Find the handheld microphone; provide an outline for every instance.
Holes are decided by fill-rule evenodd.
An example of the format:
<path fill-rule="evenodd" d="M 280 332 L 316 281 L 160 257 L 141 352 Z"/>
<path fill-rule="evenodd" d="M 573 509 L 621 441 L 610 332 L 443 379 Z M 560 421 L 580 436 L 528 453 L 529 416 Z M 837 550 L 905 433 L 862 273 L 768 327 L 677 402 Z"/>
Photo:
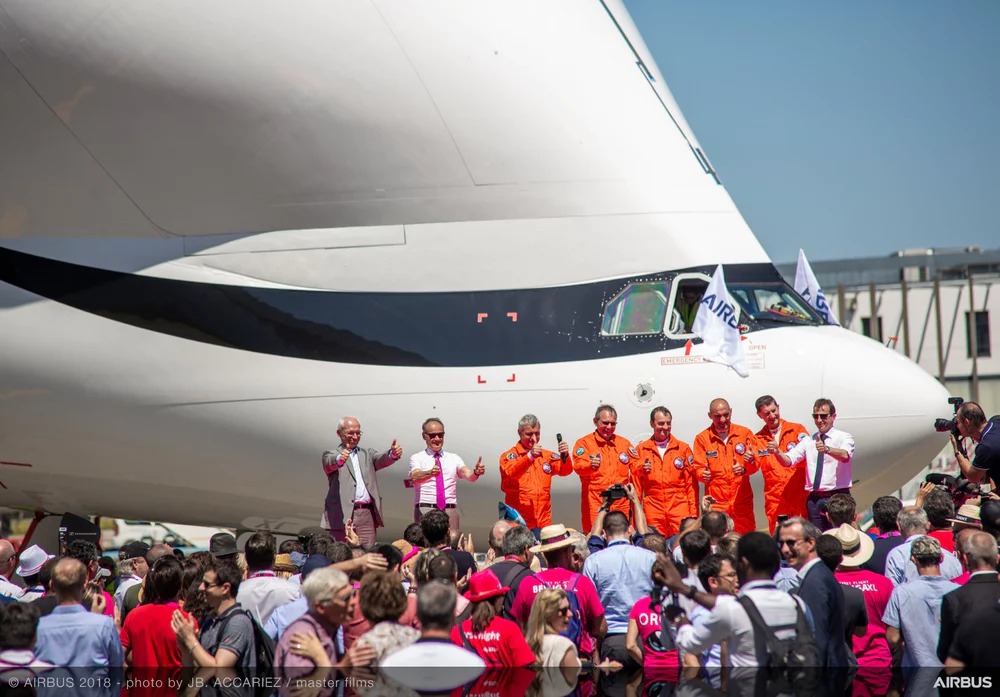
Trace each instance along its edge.
<path fill-rule="evenodd" d="M 561 433 L 556 433 L 557 444 L 561 444 L 563 441 Z M 568 457 L 566 453 L 560 453 L 561 458 L 564 462 Z"/>

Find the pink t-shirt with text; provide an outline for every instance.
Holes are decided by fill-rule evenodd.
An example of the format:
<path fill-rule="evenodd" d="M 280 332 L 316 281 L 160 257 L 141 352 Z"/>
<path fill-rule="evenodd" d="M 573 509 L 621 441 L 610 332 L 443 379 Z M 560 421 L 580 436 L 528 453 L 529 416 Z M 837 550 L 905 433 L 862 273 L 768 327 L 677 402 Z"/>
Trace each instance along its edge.
<path fill-rule="evenodd" d="M 517 622 L 523 625 L 527 623 L 534 600 L 538 593 L 546 587 L 558 587 L 566 590 L 573 589 L 577 596 L 582 617 L 583 633 L 579 648 L 580 656 L 589 656 L 595 648 L 595 642 L 586 631 L 592 618 L 604 616 L 604 609 L 593 582 L 583 575 L 561 568 L 550 568 L 537 573 L 534 578 L 525 578 L 520 585 L 510 612 Z M 572 585 L 576 577 L 576 586 Z"/>
<path fill-rule="evenodd" d="M 881 621 L 894 587 L 891 581 L 883 575 L 866 570 L 838 571 L 834 574 L 838 582 L 861 590 L 864 596 L 869 619 L 867 630 L 862 637 L 852 636 L 853 651 L 857 658 L 859 668 L 884 668 L 890 665 L 892 659 L 886 637 L 886 625 Z"/>
<path fill-rule="evenodd" d="M 679 665 L 677 649 L 663 651 L 660 640 L 661 624 L 660 619 L 661 615 L 660 608 L 653 610 L 651 606 L 651 598 L 646 596 L 635 603 L 629 615 L 629 620 L 637 623 L 640 643 L 643 651 L 643 665 L 644 671 L 648 670 L 667 671 L 671 670 L 676 671 Z"/>

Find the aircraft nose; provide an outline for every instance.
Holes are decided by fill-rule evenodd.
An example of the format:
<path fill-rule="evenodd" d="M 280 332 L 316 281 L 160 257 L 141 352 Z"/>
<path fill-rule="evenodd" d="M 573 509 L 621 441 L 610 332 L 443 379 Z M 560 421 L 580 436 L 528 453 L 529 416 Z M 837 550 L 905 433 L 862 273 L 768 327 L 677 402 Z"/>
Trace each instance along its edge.
<path fill-rule="evenodd" d="M 854 492 L 862 507 L 879 496 L 891 494 L 914 476 L 936 456 L 947 443 L 947 434 L 937 433 L 933 427 L 933 419 L 951 415 L 952 409 L 947 401 L 951 395 L 942 385 L 912 360 L 866 337 L 842 330 L 831 353 L 839 358 L 835 361 L 827 361 L 823 377 L 823 391 L 835 399 L 838 415 L 836 427 L 854 434 L 857 447 L 853 465 L 853 477 L 857 481 Z"/>

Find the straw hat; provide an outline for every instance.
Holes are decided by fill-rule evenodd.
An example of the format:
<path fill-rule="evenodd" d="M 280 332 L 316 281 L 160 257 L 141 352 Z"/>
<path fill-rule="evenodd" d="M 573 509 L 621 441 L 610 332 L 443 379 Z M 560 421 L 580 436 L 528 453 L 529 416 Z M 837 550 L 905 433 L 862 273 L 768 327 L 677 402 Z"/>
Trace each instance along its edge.
<path fill-rule="evenodd" d="M 849 524 L 845 523 L 839 527 L 823 533 L 832 536 L 840 541 L 843 549 L 843 558 L 841 565 L 847 567 L 859 567 L 871 559 L 874 551 L 874 543 L 870 537 Z"/>
<path fill-rule="evenodd" d="M 54 555 L 48 554 L 42 548 L 37 545 L 32 545 L 19 554 L 19 565 L 15 571 L 21 577 L 37 575 L 46 562 L 50 559 L 54 558 Z"/>
<path fill-rule="evenodd" d="M 946 519 L 950 522 L 960 525 L 972 526 L 978 528 L 982 528 L 982 523 L 980 517 L 980 506 L 975 504 L 965 503 L 959 509 L 954 518 Z"/>
<path fill-rule="evenodd" d="M 557 524 L 544 527 L 540 532 L 540 544 L 530 548 L 533 553 L 537 553 L 550 551 L 566 547 L 573 545 L 573 540 L 569 531 L 561 524 Z"/>

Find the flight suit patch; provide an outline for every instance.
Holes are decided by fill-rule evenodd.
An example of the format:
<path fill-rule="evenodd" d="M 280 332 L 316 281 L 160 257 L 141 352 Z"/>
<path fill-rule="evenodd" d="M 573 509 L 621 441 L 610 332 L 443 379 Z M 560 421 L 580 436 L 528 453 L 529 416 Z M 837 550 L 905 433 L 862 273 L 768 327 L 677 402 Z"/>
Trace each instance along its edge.
<path fill-rule="evenodd" d="M 511 452 L 506 456 L 506 460 L 511 461 L 516 459 L 516 457 L 515 453 Z"/>
<path fill-rule="evenodd" d="M 683 469 L 684 465 L 684 459 L 679 457 L 674 459 L 673 463 L 676 469 Z"/>
<path fill-rule="evenodd" d="M 742 443 L 737 443 L 735 446 L 735 451 L 738 455 L 742 455 L 746 452 L 746 448 L 744 444 Z"/>
<path fill-rule="evenodd" d="M 583 447 L 579 447 L 575 452 L 576 456 L 581 456 L 585 453 L 585 449 Z"/>
<path fill-rule="evenodd" d="M 707 459 L 708 458 L 717 458 L 718 456 L 718 451 L 706 451 L 705 455 Z"/>
<path fill-rule="evenodd" d="M 629 459 L 629 458 L 628 454 L 623 452 L 619 454 L 619 460 L 624 464 L 628 463 Z"/>
<path fill-rule="evenodd" d="M 629 455 L 634 458 L 638 458 L 638 456 L 637 452 L 634 447 L 629 447 L 628 450 Z"/>

